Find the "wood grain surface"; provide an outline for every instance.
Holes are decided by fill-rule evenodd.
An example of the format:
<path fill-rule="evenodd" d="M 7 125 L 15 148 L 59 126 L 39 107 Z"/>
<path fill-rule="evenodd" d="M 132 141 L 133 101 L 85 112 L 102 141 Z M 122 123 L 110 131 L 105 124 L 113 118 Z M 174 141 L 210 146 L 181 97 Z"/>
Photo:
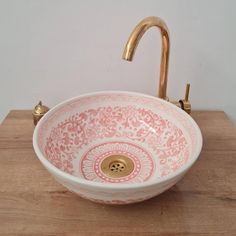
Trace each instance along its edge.
<path fill-rule="evenodd" d="M 34 128 L 30 111 L 11 111 L 0 126 L 0 235 L 27 235 L 31 236 L 42 235 L 92 235 L 96 236 L 101 235 L 128 235 L 132 236 L 151 235 L 205 235 L 236 235 L 236 130 L 224 112 L 193 112 L 192 115 L 202 130 L 204 141 L 203 149 L 199 159 L 182 180 L 168 191 L 150 200 L 136 204 L 124 206 L 113 206 L 101 205 L 85 200 L 70 192 L 56 182 L 44 168 L 36 157 L 32 147 L 32 134 Z"/>

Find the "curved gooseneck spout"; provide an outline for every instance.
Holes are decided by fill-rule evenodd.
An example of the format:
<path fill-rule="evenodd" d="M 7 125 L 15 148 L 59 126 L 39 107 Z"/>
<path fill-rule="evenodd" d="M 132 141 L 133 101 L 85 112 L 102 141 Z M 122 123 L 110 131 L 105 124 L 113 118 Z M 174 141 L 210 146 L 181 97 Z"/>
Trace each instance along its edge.
<path fill-rule="evenodd" d="M 135 28 L 131 34 L 125 47 L 123 54 L 123 59 L 128 61 L 132 61 L 134 54 L 140 40 L 146 31 L 151 27 L 155 26 L 160 29 L 162 41 L 162 51 L 161 56 L 160 73 L 159 88 L 159 92 L 158 96 L 163 99 L 169 100 L 166 94 L 167 86 L 168 65 L 169 59 L 170 43 L 168 29 L 164 21 L 157 17 L 152 16 L 146 18 L 139 23 Z M 178 101 L 170 101 L 174 104 L 188 113 L 192 112 L 191 111 L 191 105 L 188 99 L 189 95 L 190 84 L 187 84 L 185 94 L 185 98 Z M 33 113 L 35 121 L 35 125 L 39 119 L 44 115 L 34 111 Z M 42 109 L 42 105 L 40 102 L 35 108 L 35 109 L 40 107 L 40 105 Z M 45 109 L 49 109 L 47 107 L 43 106 Z"/>
<path fill-rule="evenodd" d="M 132 61 L 134 54 L 140 40 L 146 31 L 151 27 L 155 26 L 159 28 L 161 33 L 162 43 L 162 51 L 161 56 L 160 73 L 159 88 L 159 92 L 158 96 L 163 99 L 167 99 L 166 91 L 167 89 L 168 64 L 169 59 L 170 43 L 168 29 L 164 21 L 157 17 L 155 17 L 151 16 L 153 17 L 148 17 L 141 21 L 135 28 L 131 34 L 125 47 L 123 54 L 123 59 L 130 61 Z"/>

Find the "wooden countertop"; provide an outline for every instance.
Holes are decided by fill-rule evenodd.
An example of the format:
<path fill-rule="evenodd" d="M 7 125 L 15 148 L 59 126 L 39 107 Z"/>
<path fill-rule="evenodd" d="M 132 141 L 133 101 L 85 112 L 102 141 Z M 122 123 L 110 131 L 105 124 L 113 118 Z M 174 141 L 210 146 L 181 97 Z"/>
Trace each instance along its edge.
<path fill-rule="evenodd" d="M 34 128 L 30 111 L 15 111 L 10 112 L 0 127 L 0 235 L 27 235 L 31 236 L 40 235 L 91 235 L 95 236 L 100 235 L 127 235 L 131 236 L 152 235 L 231 235 L 236 235 L 236 130 L 224 112 L 193 112 L 192 115 L 202 130 L 204 141 L 203 149 L 199 159 L 182 180 L 168 191 L 150 200 L 137 204 L 122 206 L 110 206 L 97 204 L 83 199 L 68 191 L 54 180 L 37 159 L 32 148 L 32 134 Z"/>

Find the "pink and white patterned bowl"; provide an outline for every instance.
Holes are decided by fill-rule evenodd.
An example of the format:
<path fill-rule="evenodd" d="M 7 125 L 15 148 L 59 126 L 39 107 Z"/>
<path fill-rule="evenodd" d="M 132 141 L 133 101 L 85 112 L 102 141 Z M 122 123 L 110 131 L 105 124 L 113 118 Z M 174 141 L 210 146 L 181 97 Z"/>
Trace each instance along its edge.
<path fill-rule="evenodd" d="M 101 203 L 114 204 L 127 204 L 142 201 L 153 197 L 168 189 L 181 179 L 186 172 L 193 164 L 199 156 L 202 146 L 202 136 L 199 128 L 192 118 L 185 112 L 170 103 L 158 98 L 138 93 L 114 91 L 107 91 L 83 95 L 64 102 L 51 109 L 40 121 L 35 129 L 33 137 L 33 146 L 40 161 L 55 178 L 59 182 L 70 190 L 87 199 Z M 133 171 L 124 177 L 112 177 L 103 172 L 101 164 L 106 158 L 113 155 L 122 155 L 128 157 L 133 164 Z"/>

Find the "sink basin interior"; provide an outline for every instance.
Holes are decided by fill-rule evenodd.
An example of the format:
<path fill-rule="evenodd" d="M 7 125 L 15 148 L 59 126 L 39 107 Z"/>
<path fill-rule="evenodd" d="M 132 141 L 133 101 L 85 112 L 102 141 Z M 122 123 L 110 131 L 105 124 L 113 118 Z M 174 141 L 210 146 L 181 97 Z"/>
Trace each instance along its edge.
<path fill-rule="evenodd" d="M 200 132 L 194 121 L 186 114 L 178 108 L 171 104 L 160 99 L 145 95 L 136 93 L 124 92 L 101 92 L 81 96 L 67 101 L 57 106 L 44 116 L 37 126 L 38 131 L 36 139 L 38 144 L 39 151 L 49 164 L 66 173 L 88 181 L 120 184 L 150 182 L 160 178 L 173 175 L 191 164 L 199 153 Z"/>

